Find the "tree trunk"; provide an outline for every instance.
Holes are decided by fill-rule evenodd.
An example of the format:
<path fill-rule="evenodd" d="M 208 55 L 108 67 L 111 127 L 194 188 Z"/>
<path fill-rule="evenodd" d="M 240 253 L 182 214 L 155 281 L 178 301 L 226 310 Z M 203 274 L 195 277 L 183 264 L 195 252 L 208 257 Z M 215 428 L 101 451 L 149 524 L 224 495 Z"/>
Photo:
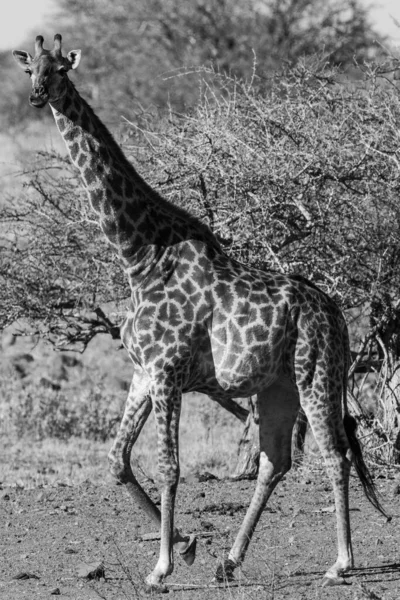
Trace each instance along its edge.
<path fill-rule="evenodd" d="M 393 464 L 400 464 L 400 359 L 392 354 L 388 356 L 386 363 L 383 367 L 385 373 L 380 377 L 385 378 L 382 399 L 382 426 L 387 435 L 387 450 L 383 454 L 386 462 Z"/>
<path fill-rule="evenodd" d="M 259 429 L 258 424 L 259 422 L 257 400 L 255 396 L 248 399 L 248 403 L 249 413 L 239 445 L 238 452 L 238 459 L 235 470 L 232 476 L 233 479 L 255 479 L 258 473 L 259 457 Z"/>
<path fill-rule="evenodd" d="M 293 429 L 292 440 L 292 468 L 298 468 L 302 464 L 304 456 L 305 443 L 305 439 L 307 430 L 308 422 L 304 411 L 300 409 Z"/>
<path fill-rule="evenodd" d="M 256 396 L 248 399 L 249 407 L 249 413 L 239 445 L 238 452 L 238 460 L 232 478 L 237 479 L 255 479 L 258 473 L 259 457 L 259 420 Z M 294 468 L 300 466 L 303 460 L 305 439 L 308 423 L 304 412 L 300 410 L 293 430 L 292 441 L 292 463 Z"/>

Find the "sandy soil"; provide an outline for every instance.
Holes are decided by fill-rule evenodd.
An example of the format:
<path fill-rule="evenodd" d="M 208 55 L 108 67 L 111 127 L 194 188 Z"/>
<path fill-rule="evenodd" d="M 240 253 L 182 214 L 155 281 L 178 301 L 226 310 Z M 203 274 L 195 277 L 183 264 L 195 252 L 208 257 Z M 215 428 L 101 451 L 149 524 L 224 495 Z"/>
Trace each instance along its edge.
<path fill-rule="evenodd" d="M 226 588 L 212 582 L 217 563 L 229 549 L 254 489 L 254 481 L 185 481 L 179 487 L 176 516 L 180 529 L 199 534 L 197 559 L 190 569 L 177 556 L 175 570 L 168 581 L 170 592 L 184 599 L 238 598 L 293 599 L 335 598 L 396 600 L 400 599 L 400 494 L 395 475 L 383 474 L 375 480 L 392 520 L 389 524 L 368 504 L 355 477 L 351 480 L 351 515 L 356 568 L 349 573 L 346 586 L 321 588 L 323 574 L 336 558 L 335 521 L 332 493 L 324 471 L 316 466 L 290 473 L 277 489 L 261 519 L 241 571 L 237 571 L 235 583 Z M 142 597 L 142 580 L 157 561 L 158 540 L 146 540 L 146 535 L 157 532 L 142 512 L 135 507 L 123 488 L 114 484 L 99 486 L 86 482 L 73 488 L 63 485 L 28 490 L 13 488 L 0 490 L 0 526 L 2 533 L 0 548 L 0 600 L 41 599 L 55 595 L 76 600 L 103 598 L 109 600 Z M 92 580 L 83 577 L 84 565 L 98 562 L 104 564 L 104 577 Z M 157 491 L 151 484 L 146 486 L 153 498 L 157 498 Z"/>

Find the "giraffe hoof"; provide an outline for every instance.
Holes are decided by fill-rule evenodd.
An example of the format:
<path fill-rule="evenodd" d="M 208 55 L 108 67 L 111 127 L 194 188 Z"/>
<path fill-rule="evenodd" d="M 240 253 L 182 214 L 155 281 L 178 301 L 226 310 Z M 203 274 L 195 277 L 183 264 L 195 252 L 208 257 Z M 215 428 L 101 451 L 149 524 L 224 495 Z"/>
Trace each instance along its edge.
<path fill-rule="evenodd" d="M 349 584 L 345 579 L 344 577 L 340 577 L 340 576 L 333 577 L 325 576 L 323 580 L 322 587 L 327 587 L 343 585 L 349 585 Z"/>
<path fill-rule="evenodd" d="M 146 594 L 150 595 L 155 594 L 162 594 L 169 593 L 169 591 L 168 587 L 162 584 L 151 584 L 145 583 L 143 588 L 143 592 Z"/>
<path fill-rule="evenodd" d="M 224 583 L 229 582 L 234 580 L 234 570 L 237 565 L 232 560 L 228 559 L 218 566 L 215 576 L 215 581 L 217 582 Z"/>
<path fill-rule="evenodd" d="M 181 557 L 185 562 L 188 566 L 192 566 L 194 562 L 196 556 L 196 552 L 197 540 L 195 536 L 191 535 L 187 546 L 184 550 L 179 553 Z"/>

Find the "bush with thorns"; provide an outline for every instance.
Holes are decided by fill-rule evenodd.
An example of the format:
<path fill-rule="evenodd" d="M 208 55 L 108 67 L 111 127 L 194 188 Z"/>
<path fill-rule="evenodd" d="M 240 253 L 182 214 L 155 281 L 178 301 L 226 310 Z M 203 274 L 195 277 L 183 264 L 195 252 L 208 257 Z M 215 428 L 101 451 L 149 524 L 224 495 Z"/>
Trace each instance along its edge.
<path fill-rule="evenodd" d="M 182 206 L 208 223 L 228 253 L 239 260 L 255 266 L 308 277 L 330 295 L 349 313 L 355 360 L 353 367 L 354 403 L 364 423 L 369 419 L 359 398 L 366 384 L 378 386 L 383 412 L 391 418 L 373 423 L 390 460 L 399 460 L 400 438 L 398 399 L 400 395 L 399 302 L 400 276 L 400 154 L 400 101 L 397 74 L 398 61 L 391 58 L 383 65 L 360 66 L 357 79 L 349 81 L 325 65 L 324 59 L 313 58 L 261 82 L 255 76 L 249 83 L 199 69 L 200 96 L 197 105 L 186 114 L 141 112 L 124 120 L 124 149 L 144 178 L 168 199 Z M 21 198 L 11 198 L 2 219 L 3 251 L 0 319 L 4 325 L 19 319 L 30 320 L 43 335 L 65 345 L 87 344 L 99 331 L 118 335 L 118 319 L 128 292 L 122 272 L 90 218 L 83 193 L 67 160 L 54 154 L 40 154 Z"/>

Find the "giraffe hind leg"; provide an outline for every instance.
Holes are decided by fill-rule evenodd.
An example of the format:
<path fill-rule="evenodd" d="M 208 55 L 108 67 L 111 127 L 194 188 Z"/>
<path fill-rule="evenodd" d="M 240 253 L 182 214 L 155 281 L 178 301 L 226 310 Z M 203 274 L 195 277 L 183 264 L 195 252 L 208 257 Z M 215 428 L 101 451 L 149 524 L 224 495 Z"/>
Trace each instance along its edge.
<path fill-rule="evenodd" d="M 349 508 L 349 480 L 351 465 L 351 453 L 342 420 L 341 395 L 341 389 L 323 400 L 323 405 L 314 404 L 300 394 L 300 401 L 308 419 L 316 441 L 324 460 L 327 472 L 333 488 L 336 513 L 338 553 L 336 562 L 329 568 L 324 577 L 324 585 L 335 585 L 344 583 L 343 575 L 353 566 L 353 555 L 351 539 Z"/>
<path fill-rule="evenodd" d="M 299 406 L 297 392 L 294 387 L 287 382 L 277 383 L 258 395 L 260 439 L 260 454 L 259 471 L 255 491 L 250 504 L 231 550 L 226 560 L 218 566 L 215 578 L 218 582 L 232 579 L 234 569 L 243 562 L 245 554 L 258 521 L 271 494 L 276 486 L 291 466 L 291 437 Z"/>

